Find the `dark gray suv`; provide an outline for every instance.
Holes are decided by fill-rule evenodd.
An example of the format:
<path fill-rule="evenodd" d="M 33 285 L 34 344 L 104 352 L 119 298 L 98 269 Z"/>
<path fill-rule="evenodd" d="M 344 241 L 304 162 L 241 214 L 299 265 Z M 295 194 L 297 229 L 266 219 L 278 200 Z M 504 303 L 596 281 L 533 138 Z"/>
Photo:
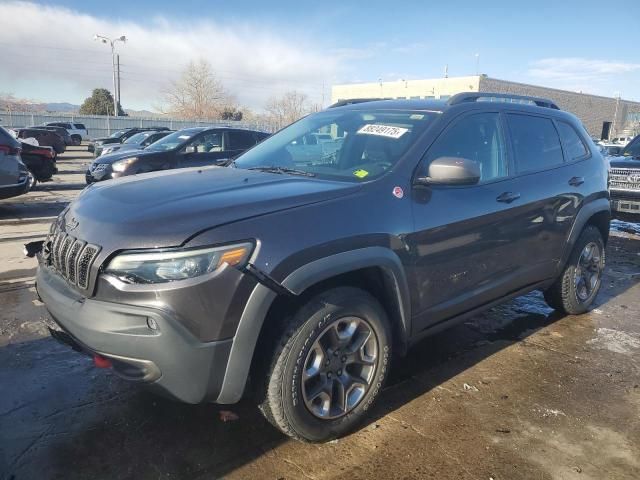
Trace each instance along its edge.
<path fill-rule="evenodd" d="M 0 199 L 5 199 L 21 195 L 29 191 L 32 182 L 32 178 L 29 173 L 21 158 L 21 143 L 16 140 L 6 129 L 0 126 Z"/>
<path fill-rule="evenodd" d="M 57 219 L 38 259 L 37 290 L 54 320 L 50 326 L 53 336 L 93 356 L 98 366 L 111 367 L 116 374 L 187 402 L 235 403 L 250 390 L 268 420 L 289 436 L 309 441 L 324 441 L 347 433 L 365 416 L 385 382 L 393 354 L 400 355 L 420 339 L 501 302 L 539 288 L 551 306 L 567 314 L 583 314 L 593 302 L 601 283 L 610 216 L 606 166 L 578 120 L 546 99 L 467 92 L 446 101 L 394 100 L 344 102 L 294 123 L 238 157 L 226 167 L 189 168 L 140 175 L 88 187 Z"/>

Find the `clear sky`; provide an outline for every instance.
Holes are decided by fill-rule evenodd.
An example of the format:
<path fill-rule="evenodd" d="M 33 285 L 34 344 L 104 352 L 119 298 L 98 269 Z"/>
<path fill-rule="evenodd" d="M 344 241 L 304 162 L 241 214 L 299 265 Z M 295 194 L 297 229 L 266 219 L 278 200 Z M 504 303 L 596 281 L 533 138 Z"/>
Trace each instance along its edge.
<path fill-rule="evenodd" d="M 162 92 L 190 60 L 202 57 L 210 61 L 226 88 L 242 103 L 259 110 L 269 97 L 290 89 L 302 90 L 316 101 L 328 101 L 331 83 L 441 77 L 447 64 L 450 76 L 475 74 L 477 53 L 480 72 L 493 77 L 610 96 L 619 93 L 625 98 L 640 100 L 640 51 L 636 37 L 640 14 L 640 0 L 619 0 L 613 3 L 589 0 L 577 1 L 477 1 L 322 1 L 190 0 L 118 1 L 64 0 L 41 2 L 0 1 L 0 91 L 37 100 L 80 103 L 94 86 L 111 87 L 111 62 L 109 48 L 91 40 L 94 32 L 114 37 L 124 34 L 131 40 L 119 48 L 122 65 L 122 98 L 125 108 L 153 109 L 162 105 Z"/>

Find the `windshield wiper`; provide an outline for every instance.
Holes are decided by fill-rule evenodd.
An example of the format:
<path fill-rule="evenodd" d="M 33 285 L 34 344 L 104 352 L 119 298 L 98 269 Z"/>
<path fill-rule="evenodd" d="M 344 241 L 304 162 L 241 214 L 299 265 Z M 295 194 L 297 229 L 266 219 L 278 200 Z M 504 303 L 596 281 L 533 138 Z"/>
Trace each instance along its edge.
<path fill-rule="evenodd" d="M 248 170 L 256 170 L 269 173 L 297 175 L 311 177 L 315 177 L 316 174 L 309 172 L 301 170 L 290 168 L 278 166 L 257 166 L 248 168 Z"/>

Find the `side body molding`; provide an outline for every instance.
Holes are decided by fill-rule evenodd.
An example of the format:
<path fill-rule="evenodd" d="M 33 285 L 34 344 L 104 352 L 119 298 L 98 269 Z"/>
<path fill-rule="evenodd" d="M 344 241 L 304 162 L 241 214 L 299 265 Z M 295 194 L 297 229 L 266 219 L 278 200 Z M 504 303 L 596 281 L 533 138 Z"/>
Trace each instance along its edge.
<path fill-rule="evenodd" d="M 410 309 L 409 288 L 401 261 L 392 250 L 382 247 L 367 247 L 336 254 L 316 260 L 304 265 L 290 273 L 282 282 L 282 286 L 298 296 L 309 287 L 323 280 L 345 273 L 368 267 L 380 267 L 393 287 L 402 326 L 405 344 L 410 331 Z M 241 317 L 231 350 L 221 390 L 215 403 L 228 404 L 239 401 L 244 391 L 259 334 L 270 306 L 276 297 L 276 292 L 259 283 L 251 293 Z"/>

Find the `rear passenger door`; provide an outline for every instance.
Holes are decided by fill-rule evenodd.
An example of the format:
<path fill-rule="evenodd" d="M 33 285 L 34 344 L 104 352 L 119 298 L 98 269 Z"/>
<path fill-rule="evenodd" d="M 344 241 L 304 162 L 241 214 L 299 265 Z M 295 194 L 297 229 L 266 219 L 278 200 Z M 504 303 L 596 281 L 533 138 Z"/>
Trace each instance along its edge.
<path fill-rule="evenodd" d="M 580 192 L 582 188 L 575 162 L 586 157 L 588 151 L 578 138 L 579 145 L 575 144 L 570 148 L 570 132 L 566 132 L 567 138 L 567 148 L 574 150 L 570 162 L 565 161 L 565 156 L 558 131 L 559 123 L 549 117 L 519 113 L 510 113 L 506 115 L 513 150 L 516 172 L 518 178 L 516 188 L 521 195 L 520 202 L 527 207 L 526 220 L 521 227 L 528 231 L 527 242 L 522 245 L 524 255 L 522 261 L 527 261 L 533 277 L 552 278 L 564 251 L 566 241 L 578 208 L 582 201 Z M 579 147 L 583 148 L 580 155 L 575 153 Z"/>

